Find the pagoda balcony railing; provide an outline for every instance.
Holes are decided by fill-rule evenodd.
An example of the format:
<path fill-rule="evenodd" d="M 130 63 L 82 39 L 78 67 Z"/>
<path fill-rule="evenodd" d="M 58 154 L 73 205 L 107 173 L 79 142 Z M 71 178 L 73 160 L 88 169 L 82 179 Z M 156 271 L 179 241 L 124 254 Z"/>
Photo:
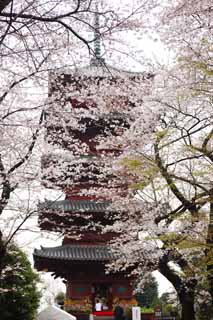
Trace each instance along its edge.
<path fill-rule="evenodd" d="M 64 199 L 66 200 L 54 201 L 46 201 L 38 205 L 39 217 L 39 223 L 40 227 L 44 230 L 53 230 L 57 231 L 74 230 L 72 231 L 78 230 L 80 226 L 84 232 L 84 227 L 86 227 L 86 231 L 93 230 L 95 223 L 97 228 L 101 225 L 106 225 L 112 224 L 113 218 L 114 217 L 113 213 L 115 209 L 112 208 L 112 203 L 108 200 L 74 200 Z"/>
<path fill-rule="evenodd" d="M 82 116 L 82 113 L 75 115 L 72 110 L 64 111 L 62 107 L 60 112 L 57 107 L 57 110 L 47 111 L 45 115 L 46 123 L 46 127 L 49 134 L 55 131 L 59 136 L 61 132 L 64 136 L 64 128 L 70 137 L 76 138 L 80 138 L 87 137 L 94 138 L 100 135 L 105 136 L 109 134 L 116 136 L 122 134 L 122 131 L 129 128 L 131 119 L 126 113 L 113 112 L 106 114 L 99 115 L 89 114 Z"/>
<path fill-rule="evenodd" d="M 69 185 L 73 185 L 73 183 L 89 183 L 87 182 L 104 184 L 108 179 L 112 180 L 115 176 L 111 173 L 110 164 L 110 160 L 108 164 L 106 163 L 107 159 L 97 156 L 91 156 L 91 155 L 75 157 L 66 152 L 64 153 L 52 154 L 46 155 L 42 157 L 42 171 L 43 183 L 50 183 L 54 185 L 60 186 Z"/>
<path fill-rule="evenodd" d="M 47 154 L 45 154 L 42 158 L 42 163 L 48 163 L 48 160 L 54 161 L 58 161 L 61 160 L 66 163 L 76 162 L 76 161 L 92 163 L 99 163 L 103 162 L 103 160 L 100 156 L 92 154 L 84 154 L 76 156 L 71 152 L 69 150 L 65 150 L 61 148 L 59 148 L 51 151 Z"/>

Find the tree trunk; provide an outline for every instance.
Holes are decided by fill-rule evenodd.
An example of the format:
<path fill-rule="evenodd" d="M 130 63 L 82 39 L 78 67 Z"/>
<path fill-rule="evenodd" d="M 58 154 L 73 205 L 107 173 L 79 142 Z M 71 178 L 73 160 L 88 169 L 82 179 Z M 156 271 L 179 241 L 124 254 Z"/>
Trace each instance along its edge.
<path fill-rule="evenodd" d="M 207 265 L 208 278 L 209 286 L 209 291 L 211 295 L 212 301 L 213 304 L 213 264 L 212 260 L 213 254 L 213 191 L 211 191 L 210 196 L 211 200 L 210 207 L 210 212 L 208 229 L 207 240 L 207 248 L 205 252 L 207 259 L 208 264 Z"/>
<path fill-rule="evenodd" d="M 176 293 L 178 293 L 178 297 L 182 308 L 181 313 L 181 320 L 195 320 L 194 299 L 195 301 L 194 291 L 194 287 L 193 290 L 187 290 L 183 289 L 179 292 Z"/>
<path fill-rule="evenodd" d="M 1 279 L 1 274 L 4 267 L 4 259 L 6 251 L 6 249 L 4 245 L 4 243 L 2 239 L 2 234 L 0 230 L 0 277 Z"/>
<path fill-rule="evenodd" d="M 193 279 L 188 280 L 186 279 L 182 279 L 175 270 L 171 269 L 168 264 L 169 260 L 167 255 L 166 255 L 160 260 L 159 265 L 159 270 L 161 273 L 163 275 L 170 281 L 176 290 L 181 306 L 181 320 L 195 320 L 195 311 L 194 307 L 195 297 L 195 289 L 197 284 L 197 280 L 195 278 Z"/>
<path fill-rule="evenodd" d="M 11 0 L 2 0 L 0 4 L 0 13 L 13 1 Z"/>

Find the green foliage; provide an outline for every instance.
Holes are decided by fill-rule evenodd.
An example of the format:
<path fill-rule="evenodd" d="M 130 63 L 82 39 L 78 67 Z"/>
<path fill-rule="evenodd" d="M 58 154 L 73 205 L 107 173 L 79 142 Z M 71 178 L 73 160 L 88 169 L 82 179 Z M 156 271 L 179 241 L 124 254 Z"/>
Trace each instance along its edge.
<path fill-rule="evenodd" d="M 197 68 L 198 69 L 202 71 L 205 75 L 209 76 L 213 76 L 213 70 L 211 69 L 209 64 L 202 62 L 199 61 L 195 63 L 195 64 Z"/>
<path fill-rule="evenodd" d="M 131 170 L 137 169 L 137 168 L 142 166 L 142 161 L 139 159 L 131 159 L 125 158 L 122 162 L 122 164 L 126 166 Z"/>
<path fill-rule="evenodd" d="M 199 282 L 196 288 L 196 312 L 197 320 L 209 320 L 209 315 L 212 315 L 213 313 L 213 304 L 211 300 L 211 297 L 209 293 L 209 285 L 208 281 L 204 280 Z"/>
<path fill-rule="evenodd" d="M 65 297 L 65 293 L 63 292 L 57 292 L 59 293 L 55 296 L 55 300 L 59 305 L 63 305 L 64 303 Z"/>
<path fill-rule="evenodd" d="M 128 320 L 132 320 L 132 308 L 128 307 L 126 308 L 125 309 L 125 319 Z"/>
<path fill-rule="evenodd" d="M 177 312 L 177 307 L 171 304 L 163 304 L 162 307 L 162 314 L 170 316 L 176 314 Z"/>
<path fill-rule="evenodd" d="M 146 281 L 144 285 L 143 292 L 136 295 L 136 297 L 139 306 L 149 308 L 149 307 L 153 307 L 157 304 L 158 300 L 158 284 L 154 277 L 150 275 L 150 279 Z"/>
<path fill-rule="evenodd" d="M 159 300 L 160 300 L 159 306 L 160 305 L 162 310 L 162 314 L 168 316 L 175 316 L 177 320 L 179 319 L 178 312 L 178 307 L 177 296 L 176 298 L 173 294 L 171 297 L 171 293 L 166 292 L 162 294 Z"/>
<path fill-rule="evenodd" d="M 161 303 L 160 298 L 159 297 L 155 297 L 152 302 L 151 307 L 155 308 L 155 307 L 160 305 Z"/>
<path fill-rule="evenodd" d="M 154 313 L 154 309 L 152 308 L 145 307 L 141 307 L 141 313 L 145 313 L 149 314 L 150 313 Z"/>
<path fill-rule="evenodd" d="M 161 130 L 160 132 L 160 130 L 156 132 L 156 137 L 160 140 L 167 136 L 168 132 L 168 129 L 164 130 Z"/>
<path fill-rule="evenodd" d="M 140 158 L 136 158 L 130 159 L 132 158 L 127 158 L 123 159 L 121 163 L 126 169 L 128 173 L 129 174 L 134 176 L 136 175 L 141 178 L 136 182 L 131 184 L 130 187 L 131 189 L 140 190 L 144 189 L 147 185 L 149 185 L 151 181 L 153 181 L 156 177 L 159 171 L 159 169 L 156 165 L 154 160 L 146 156 L 142 155 Z"/>
<path fill-rule="evenodd" d="M 24 253 L 15 245 L 11 245 L 7 250 L 6 256 L 4 258 L 4 266 L 0 280 L 0 310 L 1 320 L 33 320 L 37 309 L 39 304 L 40 294 L 37 289 L 36 286 L 39 280 L 38 276 L 32 269 L 29 261 Z"/>

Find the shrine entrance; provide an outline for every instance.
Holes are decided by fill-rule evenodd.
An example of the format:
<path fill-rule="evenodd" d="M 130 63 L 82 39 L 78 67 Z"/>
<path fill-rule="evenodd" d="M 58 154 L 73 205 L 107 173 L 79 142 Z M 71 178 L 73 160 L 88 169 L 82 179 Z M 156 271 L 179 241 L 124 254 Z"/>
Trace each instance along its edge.
<path fill-rule="evenodd" d="M 96 311 L 97 311 L 95 307 L 95 306 L 97 302 L 101 303 L 101 310 L 97 310 L 100 311 L 110 311 L 112 308 L 112 286 L 111 284 L 101 283 L 97 284 L 97 283 L 92 285 L 92 292 L 93 292 L 92 296 L 93 310 Z"/>

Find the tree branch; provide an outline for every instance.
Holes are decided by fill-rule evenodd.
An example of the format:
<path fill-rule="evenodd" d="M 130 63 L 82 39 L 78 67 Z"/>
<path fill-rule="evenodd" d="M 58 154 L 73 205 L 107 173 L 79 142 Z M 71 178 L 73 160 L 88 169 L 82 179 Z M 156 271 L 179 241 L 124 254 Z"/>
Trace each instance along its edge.
<path fill-rule="evenodd" d="M 43 121 L 44 116 L 44 112 L 42 110 L 40 117 L 38 125 L 38 127 L 32 137 L 32 141 L 25 156 L 12 167 L 9 169 L 8 174 L 10 174 L 16 170 L 18 168 L 26 161 L 28 160 L 31 155 L 36 142 L 38 137 L 39 129 L 40 131 L 40 126 Z"/>
<path fill-rule="evenodd" d="M 158 168 L 159 168 L 162 175 L 166 181 L 168 185 L 168 186 L 172 192 L 176 197 L 184 206 L 185 208 L 189 210 L 192 214 L 197 211 L 195 203 L 188 201 L 180 191 L 177 187 L 170 175 L 164 166 L 162 160 L 160 156 L 159 149 L 159 143 L 160 139 L 159 137 L 154 145 L 155 157 Z"/>
<path fill-rule="evenodd" d="M 1 0 L 0 3 L 0 15 L 4 9 L 13 1 L 11 0 Z"/>
<path fill-rule="evenodd" d="M 208 189 L 207 189 L 202 185 L 197 182 L 193 181 L 183 177 L 175 175 L 176 174 L 170 174 L 170 176 L 177 180 L 179 180 L 187 183 L 193 186 L 195 186 L 199 188 L 208 193 Z"/>
<path fill-rule="evenodd" d="M 1 154 L 0 157 L 0 176 L 1 176 L 3 181 L 2 182 L 2 190 L 0 202 L 0 215 L 1 215 L 4 209 L 8 203 L 8 200 L 9 202 L 11 192 L 13 191 L 15 187 L 11 187 L 9 179 L 4 167 L 1 157 Z"/>

